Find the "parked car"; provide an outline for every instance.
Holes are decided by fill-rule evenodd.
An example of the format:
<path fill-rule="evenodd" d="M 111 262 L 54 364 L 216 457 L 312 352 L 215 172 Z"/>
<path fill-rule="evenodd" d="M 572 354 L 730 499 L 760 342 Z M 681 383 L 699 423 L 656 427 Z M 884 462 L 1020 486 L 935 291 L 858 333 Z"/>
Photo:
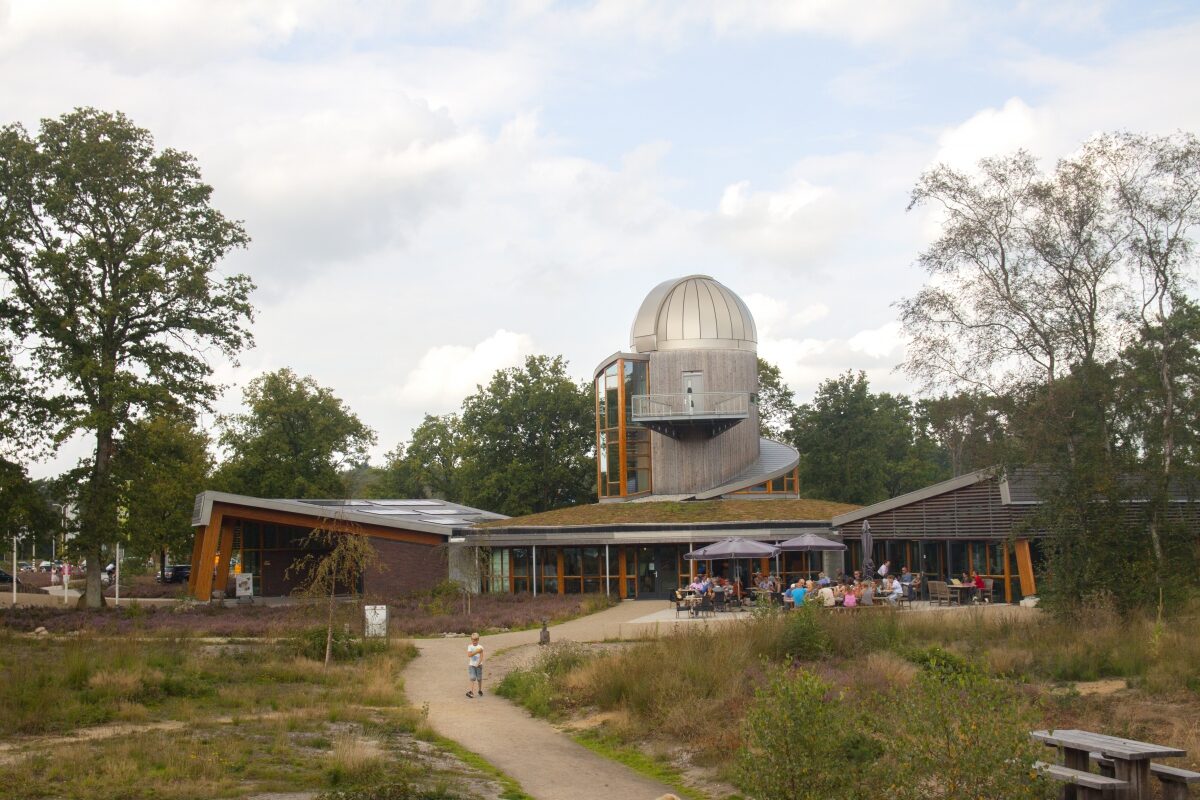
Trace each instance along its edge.
<path fill-rule="evenodd" d="M 188 581 L 190 577 L 190 564 L 178 564 L 176 565 L 168 565 L 159 580 L 167 583 L 183 583 Z"/>
<path fill-rule="evenodd" d="M 6 591 L 11 592 L 13 585 L 13 576 L 7 571 L 0 569 L 0 591 Z M 17 581 L 17 590 L 20 592 L 28 591 L 29 587 L 18 578 Z"/>
<path fill-rule="evenodd" d="M 18 564 L 18 572 L 29 572 L 33 570 L 33 567 L 31 563 L 26 561 L 19 561 Z"/>

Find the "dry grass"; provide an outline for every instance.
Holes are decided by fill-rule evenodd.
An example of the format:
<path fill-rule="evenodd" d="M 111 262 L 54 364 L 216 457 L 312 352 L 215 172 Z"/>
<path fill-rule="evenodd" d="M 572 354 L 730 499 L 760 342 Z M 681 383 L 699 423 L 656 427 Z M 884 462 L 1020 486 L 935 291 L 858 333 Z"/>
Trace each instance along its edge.
<path fill-rule="evenodd" d="M 739 745 L 740 721 L 767 663 L 799 663 L 835 687 L 881 698 L 911 682 L 933 647 L 948 652 L 1018 687 L 1024 700 L 1044 725 L 1087 729 L 1175 745 L 1193 753 L 1191 766 L 1200 765 L 1200 636 L 1200 615 L 1190 609 L 1157 628 L 1153 619 L 1122 618 L 1101 609 L 1086 619 L 1061 620 L 1039 613 L 1005 615 L 980 612 L 917 614 L 886 609 L 870 614 L 792 614 L 702 630 L 690 627 L 674 637 L 637 644 L 592 658 L 541 689 L 552 714 L 605 714 L 604 731 L 628 741 L 644 740 L 649 730 L 662 740 L 685 745 L 692 759 L 723 766 Z M 1132 687 L 1111 695 L 1083 697 L 1071 687 L 1078 681 L 1117 680 Z"/>

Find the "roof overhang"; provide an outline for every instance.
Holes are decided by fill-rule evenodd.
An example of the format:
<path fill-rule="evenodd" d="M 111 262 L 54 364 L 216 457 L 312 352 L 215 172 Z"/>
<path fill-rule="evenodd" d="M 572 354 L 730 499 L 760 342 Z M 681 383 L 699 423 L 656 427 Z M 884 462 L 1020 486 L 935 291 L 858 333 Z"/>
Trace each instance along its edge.
<path fill-rule="evenodd" d="M 312 524 L 315 528 L 323 520 L 333 520 L 382 530 L 401 531 L 412 531 L 437 535 L 447 539 L 462 528 L 403 517 L 391 517 L 354 510 L 353 506 L 324 506 L 293 499 L 270 499 L 213 491 L 206 491 L 196 496 L 193 510 L 192 527 L 207 526 L 211 520 L 214 505 L 220 505 L 225 515 L 235 516 L 238 508 L 273 512 L 290 515 L 296 518 L 298 524 Z M 480 519 L 504 519 L 502 515 L 470 509 Z M 468 509 L 468 507 L 445 503 L 446 508 Z"/>
<path fill-rule="evenodd" d="M 532 528 L 458 530 L 455 537 L 461 536 L 467 546 L 507 546 L 562 545 L 573 546 L 639 544 L 686 544 L 712 542 L 725 538 L 741 538 L 773 543 L 793 538 L 801 526 L 804 531 L 830 537 L 834 536 L 825 521 L 801 522 L 792 528 L 777 522 L 758 527 L 744 524 L 740 527 L 684 525 L 647 531 L 646 526 L 630 525 L 619 525 L 602 528 L 542 530 Z"/>

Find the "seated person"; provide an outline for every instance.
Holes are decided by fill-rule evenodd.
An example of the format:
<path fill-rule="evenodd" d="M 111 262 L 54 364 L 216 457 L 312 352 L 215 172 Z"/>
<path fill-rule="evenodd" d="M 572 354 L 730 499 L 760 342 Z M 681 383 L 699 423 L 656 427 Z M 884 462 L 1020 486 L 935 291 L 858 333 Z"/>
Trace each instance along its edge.
<path fill-rule="evenodd" d="M 858 606 L 858 597 L 853 588 L 847 588 L 844 593 L 843 598 L 843 606 L 846 608 L 853 608 Z"/>
<path fill-rule="evenodd" d="M 775 575 L 768 573 L 765 579 L 765 589 L 772 593 L 779 593 L 780 585 L 779 579 Z"/>
<path fill-rule="evenodd" d="M 821 587 L 829 586 L 831 581 L 830 580 L 823 571 L 818 573 L 818 578 L 816 584 Z"/>
<path fill-rule="evenodd" d="M 834 607 L 836 604 L 836 600 L 834 590 L 827 584 L 820 588 L 817 594 L 818 601 L 826 607 Z"/>
<path fill-rule="evenodd" d="M 911 599 L 912 595 L 911 589 L 914 577 L 907 566 L 902 566 L 899 580 L 902 585 L 902 591 L 905 596 Z"/>
<path fill-rule="evenodd" d="M 892 605 L 896 605 L 903 595 L 904 589 L 904 585 L 901 581 L 890 576 L 885 583 L 886 593 L 885 600 Z"/>
<path fill-rule="evenodd" d="M 861 605 L 866 606 L 873 606 L 874 604 L 875 587 L 873 583 L 868 581 L 861 584 Z"/>
<path fill-rule="evenodd" d="M 973 596 L 980 601 L 984 601 L 984 590 L 987 588 L 983 578 L 976 572 L 972 571 L 971 575 L 971 579 L 974 586 Z"/>
<path fill-rule="evenodd" d="M 703 576 L 697 576 L 688 587 L 691 590 L 699 594 L 703 594 L 707 592 L 707 586 Z"/>
<path fill-rule="evenodd" d="M 793 608 L 799 608 L 805 601 L 808 591 L 806 586 L 797 581 L 796 583 L 793 583 L 788 593 L 785 594 L 790 594 L 790 598 Z"/>
<path fill-rule="evenodd" d="M 862 580 L 862 572 L 859 570 L 855 570 L 852 577 L 853 579 L 853 583 L 856 584 L 860 583 Z"/>

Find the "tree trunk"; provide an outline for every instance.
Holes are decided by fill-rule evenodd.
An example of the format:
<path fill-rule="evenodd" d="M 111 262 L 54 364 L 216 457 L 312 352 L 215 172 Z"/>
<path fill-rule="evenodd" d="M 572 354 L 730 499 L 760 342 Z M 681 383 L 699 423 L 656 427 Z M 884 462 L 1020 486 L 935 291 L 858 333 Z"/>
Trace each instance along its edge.
<path fill-rule="evenodd" d="M 88 563 L 84 601 L 87 608 L 101 608 L 104 604 L 100 575 L 104 565 L 102 548 L 104 542 L 115 537 L 116 505 L 112 483 L 113 430 L 110 424 L 102 423 L 97 428 L 95 457 L 91 475 L 83 528 L 81 532 Z M 101 414 L 103 419 L 109 418 L 109 414 Z"/>
<path fill-rule="evenodd" d="M 165 582 L 166 579 L 165 574 L 166 548 L 161 545 L 159 549 L 160 561 L 160 582 Z"/>

